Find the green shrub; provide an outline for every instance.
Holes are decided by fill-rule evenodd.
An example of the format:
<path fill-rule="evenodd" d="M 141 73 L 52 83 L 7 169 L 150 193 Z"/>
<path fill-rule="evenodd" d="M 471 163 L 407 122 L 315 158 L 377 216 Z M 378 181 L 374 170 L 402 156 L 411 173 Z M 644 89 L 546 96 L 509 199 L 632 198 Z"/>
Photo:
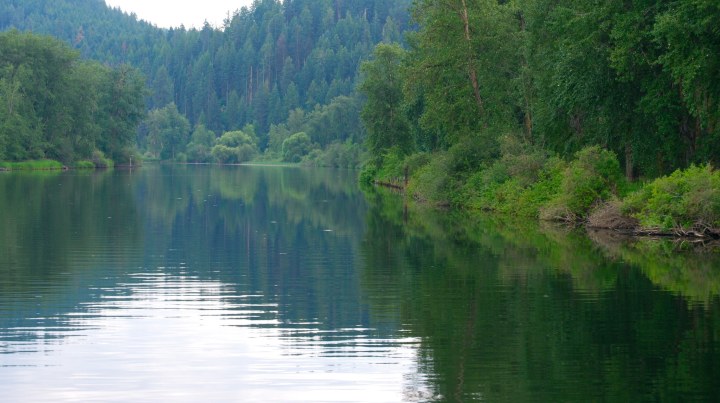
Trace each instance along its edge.
<path fill-rule="evenodd" d="M 693 166 L 685 170 L 679 170 L 668 176 L 657 179 L 627 197 L 623 204 L 623 211 L 638 219 L 642 226 L 667 230 L 680 227 L 687 228 L 696 226 L 720 228 L 720 172 L 716 171 L 710 166 Z"/>
<path fill-rule="evenodd" d="M 304 132 L 299 132 L 290 136 L 282 142 L 282 147 L 283 161 L 297 163 L 301 161 L 303 157 L 309 153 L 312 149 L 312 143 L 310 137 Z"/>
<path fill-rule="evenodd" d="M 616 155 L 612 152 L 596 146 L 590 146 L 576 153 L 575 157 L 564 171 L 559 196 L 542 207 L 548 211 L 541 212 L 541 218 L 548 219 L 560 219 L 573 220 L 586 218 L 594 206 L 608 200 L 617 193 L 618 186 L 624 178 Z"/>
<path fill-rule="evenodd" d="M 512 135 L 500 136 L 499 142 L 502 157 L 489 166 L 474 173 L 467 179 L 461 193 L 464 205 L 473 209 L 491 210 L 507 214 L 526 216 L 538 216 L 539 207 L 559 194 L 559 181 L 566 166 L 557 158 L 548 159 L 547 152 Z"/>
<path fill-rule="evenodd" d="M 494 137 L 484 134 L 476 134 L 478 135 L 468 136 L 452 146 L 448 151 L 449 158 L 446 163 L 451 173 L 467 173 L 474 172 L 487 166 L 500 157 L 498 143 Z"/>
<path fill-rule="evenodd" d="M 110 159 L 105 157 L 104 153 L 99 150 L 94 150 L 92 156 L 92 162 L 96 168 L 114 168 L 114 162 Z"/>
<path fill-rule="evenodd" d="M 441 152 L 435 154 L 433 159 L 427 164 L 418 169 L 411 179 L 408 186 L 407 193 L 417 199 L 427 201 L 436 204 L 448 204 L 451 200 L 454 181 L 451 175 L 451 158 L 448 152 Z"/>
<path fill-rule="evenodd" d="M 114 154 L 114 160 L 110 162 L 112 165 L 117 164 L 129 166 L 131 164 L 134 166 L 138 166 L 142 165 L 142 155 L 136 150 L 132 148 L 124 148 Z"/>
<path fill-rule="evenodd" d="M 187 148 L 187 159 L 189 162 L 200 163 L 206 163 L 212 161 L 211 147 L 204 144 L 190 143 Z"/>
<path fill-rule="evenodd" d="M 516 211 L 518 215 L 527 216 L 539 217 L 542 207 L 548 205 L 550 201 L 558 198 L 562 188 L 564 173 L 567 168 L 567 164 L 561 159 L 557 157 L 552 157 L 545 160 L 543 167 L 537 172 L 537 180 L 525 189 L 520 200 L 518 202 Z"/>
<path fill-rule="evenodd" d="M 367 161 L 362 167 L 359 176 L 359 180 L 361 184 L 368 185 L 373 184 L 376 179 L 376 177 L 378 170 L 377 165 L 371 161 Z"/>
<path fill-rule="evenodd" d="M 376 180 L 386 183 L 401 185 L 403 182 L 405 174 L 405 166 L 404 161 L 406 156 L 398 147 L 392 147 L 382 157 L 381 163 L 376 175 Z"/>
<path fill-rule="evenodd" d="M 229 164 L 238 162 L 237 149 L 220 144 L 213 146 L 211 153 L 213 159 L 219 163 Z"/>
<path fill-rule="evenodd" d="M 316 149 L 311 151 L 302 161 L 308 165 L 326 167 L 349 168 L 354 169 L 360 167 L 362 155 L 362 148 L 360 145 L 347 142 L 335 142 L 328 145 L 324 150 Z"/>
<path fill-rule="evenodd" d="M 431 162 L 432 156 L 430 153 L 424 152 L 420 152 L 418 153 L 412 154 L 406 157 L 404 161 L 404 164 L 410 176 L 414 175 L 417 171 L 429 163 Z"/>
<path fill-rule="evenodd" d="M 95 165 L 92 161 L 88 160 L 79 160 L 81 161 L 76 161 L 74 165 L 75 169 L 95 169 Z"/>

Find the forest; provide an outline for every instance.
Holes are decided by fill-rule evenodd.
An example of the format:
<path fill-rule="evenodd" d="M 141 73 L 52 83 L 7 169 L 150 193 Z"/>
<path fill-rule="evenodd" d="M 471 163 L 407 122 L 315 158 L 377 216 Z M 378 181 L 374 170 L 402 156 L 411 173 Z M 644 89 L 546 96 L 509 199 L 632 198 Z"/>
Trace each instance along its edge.
<path fill-rule="evenodd" d="M 148 90 L 145 98 L 148 113 L 138 132 L 137 148 L 146 158 L 196 162 L 238 162 L 261 157 L 296 161 L 313 157 L 323 164 L 357 167 L 360 163 L 364 131 L 359 115 L 362 100 L 355 89 L 360 62 L 367 59 L 378 42 L 401 42 L 409 23 L 410 0 L 385 1 L 377 0 L 350 1 L 346 0 L 257 0 L 248 8 L 231 10 L 222 27 L 160 29 L 116 9 L 108 8 L 102 0 L 57 1 L 27 0 L 1 0 L 0 5 L 0 29 L 14 28 L 58 37 L 86 58 L 112 66 L 129 64 L 143 73 Z M 226 132 L 234 133 L 221 140 Z"/>
<path fill-rule="evenodd" d="M 0 139 L 0 160 L 54 158 L 64 163 L 106 155 L 121 162 L 133 152 L 158 161 L 238 163 L 253 160 L 296 162 L 325 166 L 362 167 L 361 180 L 403 188 L 409 196 L 433 204 L 609 226 L 665 231 L 673 229 L 696 233 L 720 233 L 720 175 L 714 168 L 720 160 L 720 4 L 706 0 L 580 1 L 560 0 L 361 0 L 256 0 L 252 6 L 229 13 L 222 27 L 160 29 L 96 0 L 67 1 L 1 0 L 0 29 L 18 29 L 5 34 L 0 52 L 22 56 L 2 59 L 3 118 Z M 33 65 L 35 54 L 19 52 L 23 46 L 53 49 L 41 54 L 52 59 Z M 125 91 L 124 112 L 113 109 L 112 102 L 123 98 L 111 91 Z M 63 46 L 36 34 L 51 35 L 65 42 Z M 137 85 L 144 78 L 145 91 Z"/>

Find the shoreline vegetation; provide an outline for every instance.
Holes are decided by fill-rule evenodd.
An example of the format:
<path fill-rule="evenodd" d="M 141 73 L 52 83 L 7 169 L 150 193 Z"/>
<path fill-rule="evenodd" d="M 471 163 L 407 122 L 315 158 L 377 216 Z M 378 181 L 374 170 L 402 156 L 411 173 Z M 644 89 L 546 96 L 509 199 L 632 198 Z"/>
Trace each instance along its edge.
<path fill-rule="evenodd" d="M 70 170 L 83 170 L 110 169 L 116 167 L 138 167 L 143 165 L 143 159 L 132 160 L 124 164 L 117 164 L 112 160 L 103 156 L 101 153 L 96 152 L 90 160 L 78 160 L 68 164 L 64 164 L 60 161 L 49 159 L 14 161 L 0 161 L 0 172 L 21 171 L 47 171 Z"/>
<path fill-rule="evenodd" d="M 544 151 L 523 144 L 509 136 L 502 139 L 501 156 L 473 173 L 454 178 L 439 174 L 444 171 L 435 166 L 444 156 L 413 155 L 403 159 L 395 159 L 393 164 L 385 164 L 380 171 L 368 165 L 361 174 L 362 181 L 402 191 L 406 196 L 420 202 L 438 207 L 448 207 L 500 216 L 564 223 L 570 226 L 583 226 L 589 230 L 610 230 L 624 235 L 706 239 L 720 239 L 720 173 L 709 164 L 680 169 L 669 175 L 645 182 L 628 182 L 623 175 L 616 154 L 596 146 L 588 147 L 576 153 L 573 159 L 567 162 Z"/>
<path fill-rule="evenodd" d="M 377 44 L 371 58 L 361 64 L 358 91 L 366 98 L 360 115 L 366 130 L 366 146 L 370 155 L 359 177 L 364 184 L 379 183 L 403 190 L 407 197 L 428 204 L 506 217 L 604 229 L 636 235 L 704 239 L 720 239 L 720 160 L 720 88 L 717 84 L 720 7 L 696 0 L 659 1 L 653 7 L 640 3 L 531 0 L 519 2 L 453 2 L 453 11 L 431 0 L 417 0 L 410 9 L 417 30 L 406 33 L 406 42 Z"/>

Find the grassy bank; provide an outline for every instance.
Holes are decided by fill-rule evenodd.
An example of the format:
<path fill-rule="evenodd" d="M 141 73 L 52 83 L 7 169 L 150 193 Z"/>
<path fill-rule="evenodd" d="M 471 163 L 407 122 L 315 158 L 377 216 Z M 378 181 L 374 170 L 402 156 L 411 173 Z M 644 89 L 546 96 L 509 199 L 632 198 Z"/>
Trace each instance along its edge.
<path fill-rule="evenodd" d="M 7 171 L 35 171 L 52 170 L 75 169 L 96 169 L 113 168 L 115 165 L 114 161 L 106 157 L 101 152 L 96 151 L 90 160 L 79 160 L 66 165 L 58 161 L 46 159 L 14 162 L 0 162 L 0 170 Z"/>
<path fill-rule="evenodd" d="M 691 167 L 651 181 L 628 182 L 623 175 L 616 154 L 596 146 L 587 147 L 578 152 L 568 162 L 540 148 L 522 142 L 511 136 L 502 137 L 496 148 L 483 142 L 466 143 L 442 152 L 430 155 L 425 153 L 402 156 L 391 151 L 378 161 L 370 162 L 361 175 L 361 180 L 403 188 L 410 197 L 438 206 L 447 205 L 469 210 L 489 212 L 503 215 L 584 225 L 595 228 L 607 228 L 640 235 L 647 234 L 669 236 L 720 237 L 720 173 L 708 165 Z"/>
<path fill-rule="evenodd" d="M 25 170 L 60 170 L 65 168 L 63 164 L 57 161 L 44 159 L 42 160 L 34 160 L 15 162 L 0 162 L 0 170 L 12 171 Z"/>

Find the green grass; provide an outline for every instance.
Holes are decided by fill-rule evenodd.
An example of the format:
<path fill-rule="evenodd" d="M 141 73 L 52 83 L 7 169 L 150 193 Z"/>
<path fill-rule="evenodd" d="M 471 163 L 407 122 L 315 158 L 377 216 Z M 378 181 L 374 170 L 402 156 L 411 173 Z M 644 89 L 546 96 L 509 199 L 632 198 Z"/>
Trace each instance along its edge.
<path fill-rule="evenodd" d="M 75 162 L 74 167 L 76 169 L 96 169 L 95 165 L 92 161 L 88 160 L 82 160 Z"/>
<path fill-rule="evenodd" d="M 42 160 L 35 160 L 16 162 L 0 162 L 0 168 L 7 170 L 15 171 L 20 170 L 59 170 L 63 169 L 63 164 L 57 161 L 44 159 Z"/>

